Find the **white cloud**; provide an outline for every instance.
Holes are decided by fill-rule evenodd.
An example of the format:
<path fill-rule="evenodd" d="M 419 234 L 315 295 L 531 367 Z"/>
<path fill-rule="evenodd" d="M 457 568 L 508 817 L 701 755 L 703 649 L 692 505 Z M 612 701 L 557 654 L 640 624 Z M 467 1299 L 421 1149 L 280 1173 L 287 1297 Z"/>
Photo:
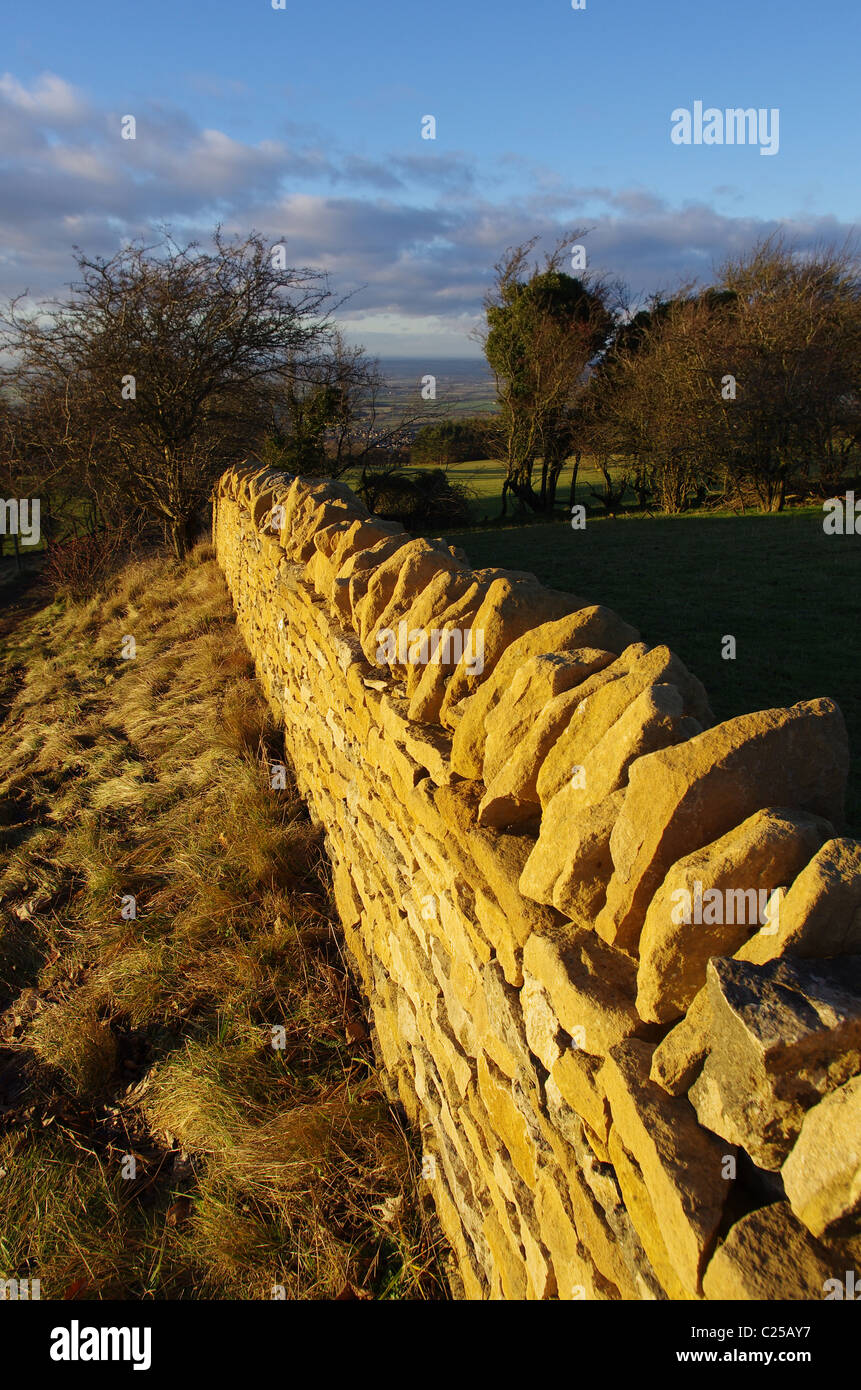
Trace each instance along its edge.
<path fill-rule="evenodd" d="M 48 72 L 41 74 L 29 89 L 12 74 L 7 72 L 0 77 L 0 96 L 11 106 L 43 122 L 75 123 L 86 119 L 90 114 L 90 106 L 81 94 L 70 84 L 55 74 Z"/>
<path fill-rule="evenodd" d="M 275 240 L 286 236 L 291 262 L 329 270 L 336 293 L 352 295 L 340 314 L 352 333 L 397 342 L 467 345 L 467 334 L 480 315 L 482 296 L 503 249 L 539 233 L 547 246 L 577 225 L 591 228 L 586 240 L 590 267 L 623 277 L 636 293 L 672 286 L 687 275 L 707 276 L 712 265 L 773 229 L 774 224 L 720 212 L 704 203 L 674 207 L 646 188 L 572 187 L 543 167 L 504 159 L 488 170 L 461 153 L 429 158 L 394 154 L 386 161 L 361 157 L 315 127 L 283 126 L 283 138 L 250 143 L 220 128 L 199 128 L 184 109 L 156 105 L 136 111 L 137 140 L 120 140 L 118 114 L 96 110 L 65 80 L 47 72 L 28 87 L 8 72 L 0 80 L 0 115 L 4 196 L 0 216 L 0 298 L 28 288 L 35 294 L 55 294 L 74 274 L 70 251 L 75 243 L 91 254 L 110 255 L 126 238 L 147 237 L 166 222 L 182 238 L 205 240 L 215 221 L 243 235 L 253 228 Z M 803 245 L 847 234 L 833 219 L 800 219 L 783 225 Z M 519 195 L 510 196 L 511 170 L 516 167 Z M 507 195 L 501 196 L 498 179 L 506 167 Z"/>

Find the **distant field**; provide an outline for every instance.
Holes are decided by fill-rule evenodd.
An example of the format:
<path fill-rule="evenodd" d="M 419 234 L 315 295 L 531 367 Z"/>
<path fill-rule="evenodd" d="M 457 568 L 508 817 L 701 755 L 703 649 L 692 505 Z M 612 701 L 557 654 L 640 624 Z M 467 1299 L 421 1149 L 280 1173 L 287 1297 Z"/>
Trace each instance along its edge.
<path fill-rule="evenodd" d="M 807 509 L 778 515 L 590 518 L 583 532 L 560 523 L 447 534 L 466 550 L 474 566 L 500 565 L 534 572 L 544 583 L 608 605 L 641 629 L 645 641 L 668 644 L 705 684 L 718 719 L 825 695 L 836 699 L 846 719 L 853 758 L 847 812 L 855 833 L 861 833 L 861 658 L 858 645 L 858 596 L 861 591 L 861 538 L 824 535 L 820 510 Z M 726 661 L 721 658 L 721 638 L 727 633 L 737 638 L 737 660 Z"/>
<path fill-rule="evenodd" d="M 426 359 L 402 358 L 384 358 L 380 364 L 387 384 L 377 404 L 377 417 L 379 425 L 419 407 L 441 420 L 487 413 L 495 408 L 495 392 L 492 375 L 483 358 L 435 358 L 431 356 Z M 422 401 L 420 393 L 423 381 L 428 376 L 434 376 L 435 395 L 432 401 Z"/>

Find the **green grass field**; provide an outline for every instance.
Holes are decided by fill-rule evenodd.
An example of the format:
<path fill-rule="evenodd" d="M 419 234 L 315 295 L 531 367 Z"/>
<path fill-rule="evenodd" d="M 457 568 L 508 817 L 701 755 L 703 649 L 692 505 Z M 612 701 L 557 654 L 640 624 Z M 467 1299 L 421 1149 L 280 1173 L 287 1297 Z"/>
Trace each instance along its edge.
<path fill-rule="evenodd" d="M 448 534 L 464 548 L 475 566 L 499 565 L 534 572 L 543 583 L 610 606 L 639 628 L 645 641 L 668 644 L 705 684 L 718 720 L 758 709 L 788 705 L 805 698 L 830 696 L 838 702 L 848 725 L 852 758 L 847 814 L 855 833 L 861 833 L 861 659 L 858 648 L 858 595 L 861 588 L 861 537 L 824 535 L 821 510 L 809 509 L 775 515 L 589 518 L 585 530 L 575 531 L 565 524 L 537 524 Z M 727 633 L 737 638 L 736 660 L 721 659 L 722 638 Z"/>
<path fill-rule="evenodd" d="M 452 465 L 447 471 L 451 480 L 466 485 L 472 494 L 470 505 L 471 520 L 476 524 L 493 521 L 500 515 L 502 487 L 506 472 L 505 465 L 497 460 L 487 459 Z M 590 496 L 590 489 L 599 487 L 603 481 L 599 472 L 588 460 L 583 460 L 578 474 L 577 501 L 586 505 L 596 506 L 595 499 Z M 560 477 L 557 489 L 557 499 L 561 508 L 567 506 L 570 486 L 571 469 L 568 465 Z"/>

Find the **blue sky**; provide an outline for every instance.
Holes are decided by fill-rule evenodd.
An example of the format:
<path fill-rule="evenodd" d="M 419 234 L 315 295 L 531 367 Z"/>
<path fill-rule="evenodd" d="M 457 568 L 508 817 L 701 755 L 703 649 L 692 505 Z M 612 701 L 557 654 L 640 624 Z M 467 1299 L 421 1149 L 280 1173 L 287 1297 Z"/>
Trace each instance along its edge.
<path fill-rule="evenodd" d="M 278 11 L 267 0 L 141 0 L 134 5 L 47 0 L 5 16 L 0 79 L 0 224 L 0 293 L 52 293 L 72 276 L 71 244 L 102 254 L 166 221 L 181 235 L 203 237 L 217 219 L 233 230 L 287 236 L 290 261 L 324 266 L 339 290 L 354 292 L 342 316 L 349 337 L 380 353 L 463 354 L 478 351 L 470 338 L 493 263 L 505 247 L 538 233 L 548 244 L 569 228 L 586 227 L 590 267 L 620 276 L 639 294 L 694 275 L 707 280 L 715 264 L 781 224 L 801 244 L 844 236 L 861 221 L 861 122 L 858 118 L 858 1 L 740 0 L 705 6 L 693 0 L 588 0 L 582 12 L 565 0 L 442 0 L 421 4 L 390 0 L 290 0 Z M 754 146 L 676 146 L 670 141 L 671 112 L 700 100 L 706 106 L 779 108 L 780 148 L 771 158 Z M 136 141 L 119 140 L 119 120 L 128 113 L 137 119 Z M 422 141 L 419 123 L 429 113 L 437 119 L 437 139 Z"/>

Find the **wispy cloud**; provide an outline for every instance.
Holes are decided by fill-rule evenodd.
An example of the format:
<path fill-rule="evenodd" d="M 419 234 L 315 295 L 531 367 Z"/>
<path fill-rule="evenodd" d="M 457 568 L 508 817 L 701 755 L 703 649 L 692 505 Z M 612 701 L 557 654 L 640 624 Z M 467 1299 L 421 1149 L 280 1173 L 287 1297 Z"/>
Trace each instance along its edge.
<path fill-rule="evenodd" d="M 351 293 L 347 311 L 351 327 L 397 333 L 413 327 L 432 336 L 463 335 L 476 323 L 493 264 L 505 248 L 537 234 L 551 243 L 573 226 L 588 227 L 589 265 L 624 278 L 636 293 L 669 287 L 692 274 L 703 279 L 729 252 L 744 248 L 775 225 L 741 215 L 731 216 L 702 201 L 676 207 L 650 189 L 571 185 L 546 166 L 506 155 L 480 167 L 468 154 L 423 148 L 411 154 L 395 149 L 387 160 L 367 158 L 317 127 L 283 123 L 276 137 L 253 143 L 216 127 L 201 128 L 181 106 L 152 105 L 136 111 L 137 139 L 121 139 L 121 113 L 100 109 L 82 92 L 52 72 L 27 85 L 8 72 L 0 78 L 0 133 L 4 195 L 0 212 L 0 292 L 4 297 L 28 287 L 35 295 L 55 293 L 72 275 L 71 246 L 107 255 L 125 239 L 151 235 L 155 226 L 171 223 L 179 236 L 206 238 L 216 220 L 242 234 L 254 227 L 274 239 L 286 236 L 293 261 L 330 270 L 338 291 Z M 835 219 L 800 216 L 784 226 L 802 245 L 848 233 Z"/>

